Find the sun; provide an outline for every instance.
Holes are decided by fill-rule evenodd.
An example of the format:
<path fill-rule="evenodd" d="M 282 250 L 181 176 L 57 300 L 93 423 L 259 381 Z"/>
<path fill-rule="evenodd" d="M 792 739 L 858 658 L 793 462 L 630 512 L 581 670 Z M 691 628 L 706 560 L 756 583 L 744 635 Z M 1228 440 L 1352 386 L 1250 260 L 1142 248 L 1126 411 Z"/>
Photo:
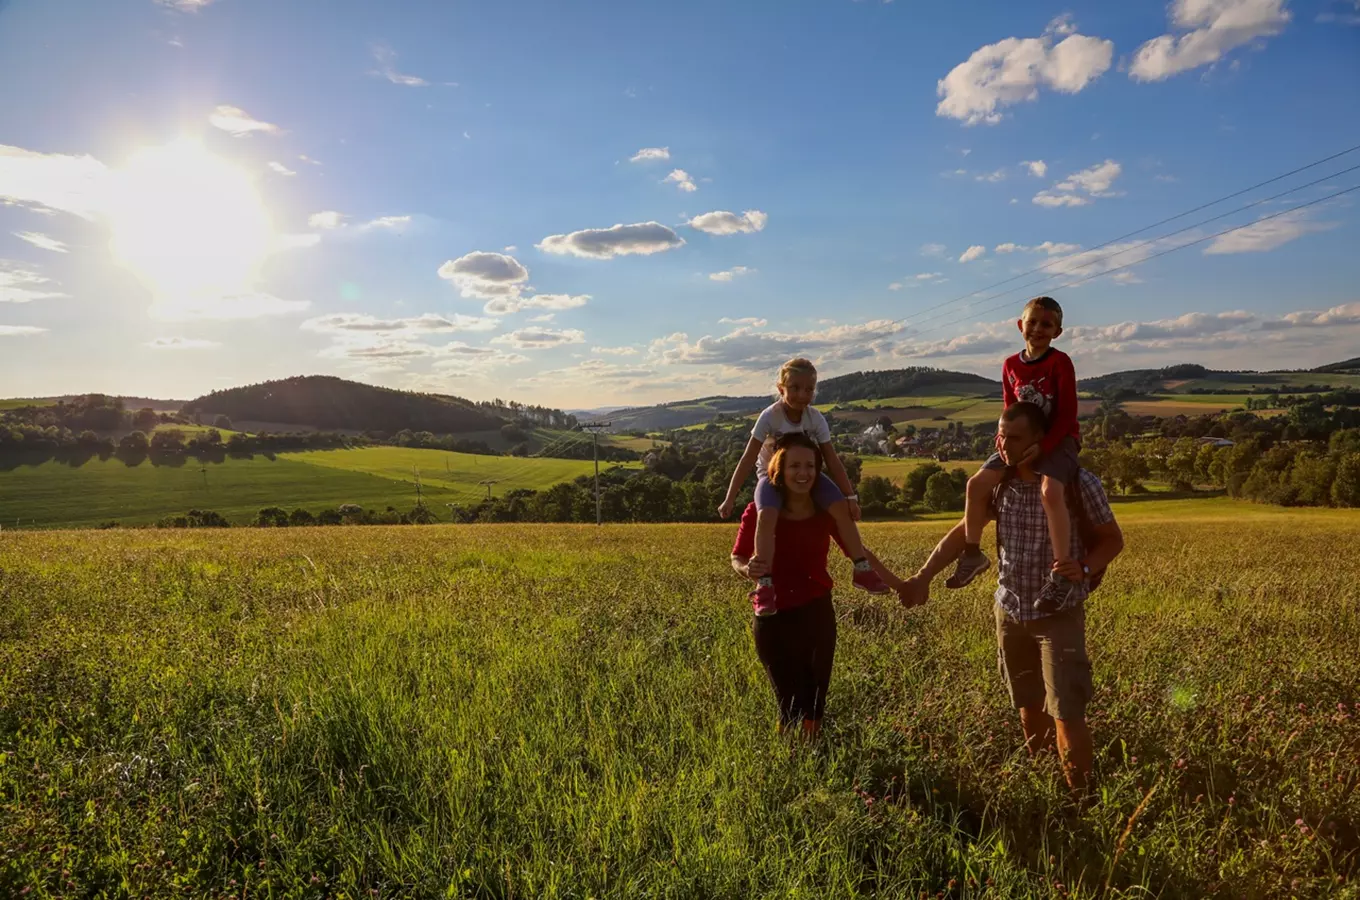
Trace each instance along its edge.
<path fill-rule="evenodd" d="M 137 275 L 152 290 L 157 305 L 164 308 L 191 307 L 206 299 L 246 293 L 257 278 L 259 268 L 275 242 L 269 215 L 252 179 L 245 171 L 206 151 L 199 143 L 185 139 L 165 146 L 144 148 L 136 152 L 123 168 L 113 173 L 107 207 L 112 232 L 111 249 L 114 259 Z"/>

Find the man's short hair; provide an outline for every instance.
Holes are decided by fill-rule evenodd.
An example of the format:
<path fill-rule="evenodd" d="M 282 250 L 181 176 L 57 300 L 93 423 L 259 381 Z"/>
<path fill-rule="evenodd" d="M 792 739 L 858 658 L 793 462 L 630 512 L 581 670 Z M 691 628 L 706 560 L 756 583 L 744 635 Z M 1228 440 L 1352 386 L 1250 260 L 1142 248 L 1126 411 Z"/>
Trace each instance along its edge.
<path fill-rule="evenodd" d="M 1062 328 L 1063 320 L 1063 313 L 1062 308 L 1058 302 L 1054 298 L 1047 296 L 1037 296 L 1028 301 L 1022 311 L 1022 317 L 1032 309 L 1043 309 L 1054 313 L 1056 317 L 1058 327 Z"/>
<path fill-rule="evenodd" d="M 1001 417 L 1004 422 L 1012 422 L 1022 419 L 1026 421 L 1034 431 L 1041 434 L 1047 431 L 1047 419 L 1041 407 L 1033 402 L 1015 402 L 1004 409 Z"/>

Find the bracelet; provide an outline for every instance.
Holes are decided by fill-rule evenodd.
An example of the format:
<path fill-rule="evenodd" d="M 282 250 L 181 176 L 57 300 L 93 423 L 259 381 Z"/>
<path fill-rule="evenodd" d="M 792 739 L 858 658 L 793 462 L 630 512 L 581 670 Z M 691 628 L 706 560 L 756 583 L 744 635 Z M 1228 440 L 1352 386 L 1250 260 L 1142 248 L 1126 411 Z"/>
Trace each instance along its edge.
<path fill-rule="evenodd" d="M 848 501 L 854 501 L 858 502 L 859 499 L 857 494 L 846 495 L 845 499 Z"/>

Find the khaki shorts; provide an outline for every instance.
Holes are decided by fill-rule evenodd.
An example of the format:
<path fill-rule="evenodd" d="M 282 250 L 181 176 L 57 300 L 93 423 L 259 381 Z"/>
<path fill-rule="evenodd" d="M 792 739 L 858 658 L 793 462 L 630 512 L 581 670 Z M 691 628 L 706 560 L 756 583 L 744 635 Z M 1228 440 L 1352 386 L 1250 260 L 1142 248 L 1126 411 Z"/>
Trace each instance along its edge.
<path fill-rule="evenodd" d="M 1093 692 L 1090 662 L 1086 652 L 1084 610 L 1080 608 L 1025 622 L 1013 620 L 998 603 L 995 607 L 999 670 L 1015 709 L 1041 707 L 1051 716 L 1060 720 L 1081 720 Z"/>

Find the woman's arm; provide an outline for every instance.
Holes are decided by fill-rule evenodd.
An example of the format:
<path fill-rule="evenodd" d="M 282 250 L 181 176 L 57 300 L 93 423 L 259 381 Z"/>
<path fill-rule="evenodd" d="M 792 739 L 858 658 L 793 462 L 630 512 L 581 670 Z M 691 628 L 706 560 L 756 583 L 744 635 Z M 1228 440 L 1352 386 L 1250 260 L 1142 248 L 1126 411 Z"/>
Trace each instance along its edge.
<path fill-rule="evenodd" d="M 731 558 L 731 564 L 733 568 L 739 575 L 754 581 L 769 573 L 769 564 L 760 560 L 752 562 L 749 558 L 733 554 Z"/>
<path fill-rule="evenodd" d="M 731 515 L 734 502 L 743 485 L 754 469 L 762 447 L 762 443 L 752 436 L 749 440 L 745 451 L 737 465 L 729 484 L 726 496 L 719 509 L 720 514 L 723 518 L 727 518 Z"/>

